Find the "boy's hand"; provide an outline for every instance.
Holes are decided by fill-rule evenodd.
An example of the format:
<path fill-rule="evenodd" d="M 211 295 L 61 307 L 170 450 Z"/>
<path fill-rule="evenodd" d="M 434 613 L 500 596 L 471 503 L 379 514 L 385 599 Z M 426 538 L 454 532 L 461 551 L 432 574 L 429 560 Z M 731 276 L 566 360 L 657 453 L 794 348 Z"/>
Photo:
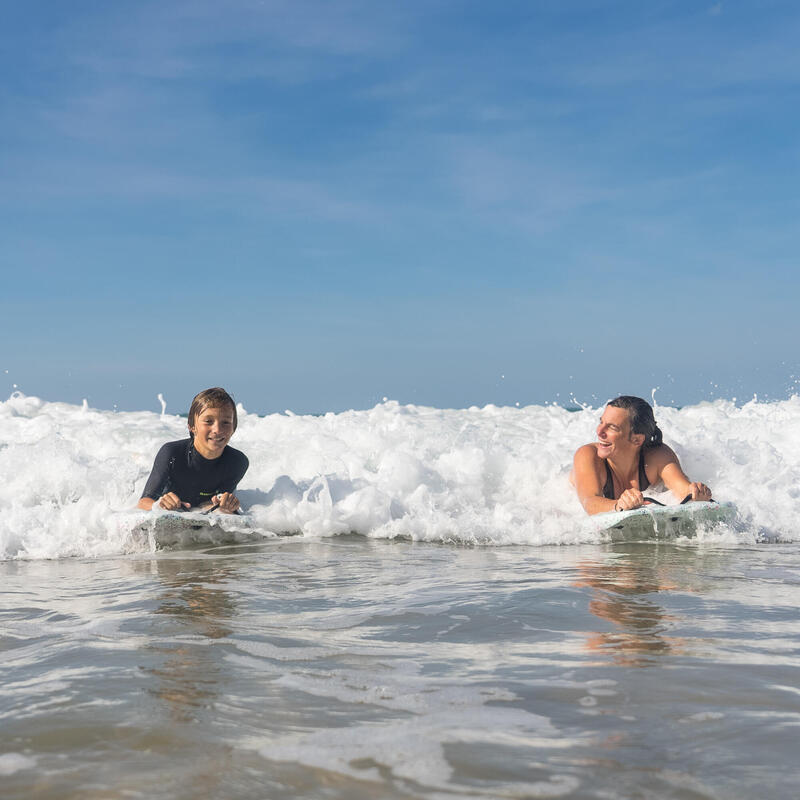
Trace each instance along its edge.
<path fill-rule="evenodd" d="M 240 502 L 233 493 L 227 492 L 216 495 L 215 500 L 219 505 L 218 511 L 229 514 L 233 514 L 237 513 L 240 507 Z"/>
<path fill-rule="evenodd" d="M 186 509 L 190 508 L 190 504 L 181 501 L 179 497 L 174 492 L 169 492 L 161 497 L 158 502 L 159 507 L 165 510 L 178 510 L 182 508 Z"/>

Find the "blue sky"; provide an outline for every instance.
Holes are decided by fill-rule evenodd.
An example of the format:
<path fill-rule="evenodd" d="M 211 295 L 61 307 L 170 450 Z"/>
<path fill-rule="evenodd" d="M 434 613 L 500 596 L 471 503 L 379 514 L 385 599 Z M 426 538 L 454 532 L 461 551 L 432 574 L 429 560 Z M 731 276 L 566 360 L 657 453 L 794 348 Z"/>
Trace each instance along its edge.
<path fill-rule="evenodd" d="M 800 227 L 800 8 L 794 2 L 534 2 L 179 0 L 51 3 L 33 0 L 5 5 L 0 62 L 0 395 L 14 391 L 105 408 L 158 409 L 158 391 L 176 413 L 203 387 L 224 384 L 252 411 L 315 412 L 370 407 L 383 398 L 444 407 L 578 401 L 597 403 L 619 393 L 656 394 L 661 403 L 687 404 L 717 397 L 787 397 L 800 374 L 798 305 Z"/>

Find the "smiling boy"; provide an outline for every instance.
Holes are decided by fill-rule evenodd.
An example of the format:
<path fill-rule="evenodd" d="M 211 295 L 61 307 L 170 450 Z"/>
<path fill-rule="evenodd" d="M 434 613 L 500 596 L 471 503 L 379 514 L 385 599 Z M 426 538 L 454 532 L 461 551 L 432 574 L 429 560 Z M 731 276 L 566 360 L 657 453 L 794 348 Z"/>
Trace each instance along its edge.
<path fill-rule="evenodd" d="M 250 465 L 247 457 L 240 451 L 227 445 L 238 424 L 236 407 L 232 398 L 223 388 L 215 387 L 199 393 L 192 402 L 188 417 L 189 438 L 167 443 L 160 449 L 138 505 L 139 509 L 150 510 L 156 505 L 165 510 L 209 509 L 217 505 L 220 512 L 232 514 L 239 512 L 240 502 L 233 492 Z"/>

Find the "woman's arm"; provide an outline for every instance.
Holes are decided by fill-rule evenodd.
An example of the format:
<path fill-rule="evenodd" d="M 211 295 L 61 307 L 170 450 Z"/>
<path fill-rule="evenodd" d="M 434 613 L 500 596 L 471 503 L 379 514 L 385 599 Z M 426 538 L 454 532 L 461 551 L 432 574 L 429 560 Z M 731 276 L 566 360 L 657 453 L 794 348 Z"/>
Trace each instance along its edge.
<path fill-rule="evenodd" d="M 712 496 L 711 490 L 704 483 L 691 481 L 682 469 L 676 454 L 667 445 L 662 445 L 652 456 L 656 462 L 658 476 L 675 497 L 682 500 L 688 496 L 694 501 L 706 501 L 711 500 Z M 648 460 L 652 457 L 648 454 Z"/>
<path fill-rule="evenodd" d="M 575 452 L 571 481 L 575 487 L 580 502 L 588 515 L 637 507 L 642 504 L 640 500 L 636 506 L 636 490 L 628 490 L 617 501 L 603 497 L 603 488 L 598 474 L 597 455 L 595 447 L 588 443 Z"/>

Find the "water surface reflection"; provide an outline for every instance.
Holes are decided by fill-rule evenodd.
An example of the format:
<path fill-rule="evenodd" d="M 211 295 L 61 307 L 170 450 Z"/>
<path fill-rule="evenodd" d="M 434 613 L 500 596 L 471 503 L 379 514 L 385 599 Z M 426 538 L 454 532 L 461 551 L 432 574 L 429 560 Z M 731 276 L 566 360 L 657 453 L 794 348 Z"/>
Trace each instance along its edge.
<path fill-rule="evenodd" d="M 585 646 L 588 651 L 609 657 L 615 664 L 625 666 L 654 666 L 665 655 L 683 652 L 685 641 L 668 633 L 675 620 L 657 600 L 659 594 L 674 591 L 678 588 L 668 570 L 651 554 L 643 558 L 641 552 L 611 552 L 600 558 L 583 559 L 577 562 L 578 579 L 574 582 L 574 586 L 590 588 L 591 592 L 588 608 L 593 615 L 611 626 L 597 631 L 587 632 Z"/>
<path fill-rule="evenodd" d="M 215 644 L 231 635 L 230 621 L 238 609 L 233 594 L 224 587 L 237 578 L 237 572 L 231 565 L 199 560 L 160 559 L 155 561 L 157 575 L 165 587 L 160 594 L 154 614 L 155 641 L 147 649 L 162 656 L 158 665 L 143 668 L 158 681 L 149 691 L 153 696 L 165 701 L 171 718 L 178 722 L 197 722 L 199 710 L 211 708 L 219 695 L 224 692 L 225 673 L 223 654 Z"/>

